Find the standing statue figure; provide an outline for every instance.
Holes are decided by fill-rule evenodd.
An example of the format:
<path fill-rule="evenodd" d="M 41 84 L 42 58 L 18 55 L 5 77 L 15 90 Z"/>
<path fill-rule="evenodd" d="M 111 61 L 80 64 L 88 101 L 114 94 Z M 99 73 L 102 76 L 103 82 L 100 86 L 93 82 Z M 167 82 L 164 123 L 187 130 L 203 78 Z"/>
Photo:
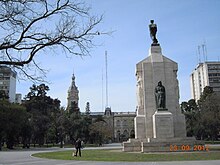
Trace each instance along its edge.
<path fill-rule="evenodd" d="M 154 24 L 154 20 L 150 20 L 151 24 L 149 25 L 150 35 L 153 42 L 153 44 L 157 44 L 158 42 L 157 38 L 156 37 L 157 30 L 157 26 L 158 25 Z"/>
<path fill-rule="evenodd" d="M 156 107 L 158 109 L 166 109 L 166 96 L 165 87 L 163 86 L 161 81 L 159 81 L 158 84 L 155 89 L 155 93 Z"/>
<path fill-rule="evenodd" d="M 143 91 L 142 78 L 141 79 L 140 75 L 137 75 L 137 95 L 138 107 L 139 109 L 142 105 L 143 107 Z"/>

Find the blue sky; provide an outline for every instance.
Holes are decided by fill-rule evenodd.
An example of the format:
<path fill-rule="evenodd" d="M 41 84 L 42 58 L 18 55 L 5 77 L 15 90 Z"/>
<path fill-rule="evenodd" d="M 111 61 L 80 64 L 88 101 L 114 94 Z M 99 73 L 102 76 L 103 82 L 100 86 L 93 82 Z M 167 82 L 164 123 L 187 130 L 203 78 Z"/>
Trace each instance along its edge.
<path fill-rule="evenodd" d="M 198 56 L 197 49 L 199 45 L 206 43 L 208 61 L 217 61 L 220 56 L 220 9 L 220 0 L 135 0 L 86 0 L 86 2 L 91 8 L 91 13 L 97 15 L 104 14 L 104 18 L 97 28 L 104 31 L 116 31 L 110 36 L 98 36 L 94 41 L 98 46 L 94 47 L 90 52 L 91 56 L 81 58 L 79 57 L 65 58 L 61 51 L 55 54 L 51 52 L 37 56 L 37 62 L 44 68 L 49 70 L 46 80 L 52 82 L 49 84 L 50 90 L 48 93 L 51 97 L 60 99 L 63 106 L 67 105 L 67 91 L 71 83 L 73 69 L 76 77 L 76 84 L 79 88 L 80 106 L 81 112 L 85 111 L 86 102 L 90 101 L 91 111 L 103 111 L 102 106 L 102 72 L 105 72 L 105 50 L 108 54 L 109 104 L 114 112 L 119 112 L 135 111 L 136 103 L 136 85 L 135 68 L 137 63 L 148 56 L 148 52 L 151 42 L 148 26 L 151 19 L 154 19 L 158 27 L 157 37 L 162 49 L 162 54 L 178 63 L 178 76 L 180 91 L 180 102 L 191 99 L 189 75 L 198 63 Z M 32 83 L 27 81 L 21 81 L 17 83 L 17 93 L 22 93 L 23 96 L 27 94 Z M 203 61 L 202 55 L 200 60 Z"/>

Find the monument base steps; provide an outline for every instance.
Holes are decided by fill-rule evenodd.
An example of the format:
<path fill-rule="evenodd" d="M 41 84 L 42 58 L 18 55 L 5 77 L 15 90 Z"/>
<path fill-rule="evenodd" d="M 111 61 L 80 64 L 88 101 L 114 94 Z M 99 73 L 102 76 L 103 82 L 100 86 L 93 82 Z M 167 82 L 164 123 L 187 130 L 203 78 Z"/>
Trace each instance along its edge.
<path fill-rule="evenodd" d="M 199 151 L 207 151 L 208 149 L 204 144 L 204 143 L 205 142 L 196 140 L 194 137 L 189 137 L 181 138 L 176 137 L 172 138 L 160 138 L 162 139 L 157 138 L 137 139 L 129 139 L 129 141 L 125 142 L 123 142 L 123 151 L 126 152 L 180 152 Z"/>

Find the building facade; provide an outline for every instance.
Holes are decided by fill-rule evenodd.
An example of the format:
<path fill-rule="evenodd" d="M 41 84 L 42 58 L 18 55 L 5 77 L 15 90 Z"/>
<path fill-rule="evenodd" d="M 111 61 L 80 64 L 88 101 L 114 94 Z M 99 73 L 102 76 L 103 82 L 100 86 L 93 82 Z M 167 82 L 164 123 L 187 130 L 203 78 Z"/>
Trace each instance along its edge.
<path fill-rule="evenodd" d="M 9 101 L 12 102 L 16 102 L 16 77 L 17 73 L 9 67 L 5 66 L 0 66 L 0 90 L 5 92 L 6 96 L 10 97 L 9 98 Z"/>
<path fill-rule="evenodd" d="M 104 119 L 106 123 L 105 127 L 106 125 L 111 132 L 111 139 L 115 142 L 121 142 L 126 141 L 130 138 L 134 138 L 135 137 L 134 126 L 134 119 L 136 116 L 136 112 L 112 112 L 110 107 L 105 108 L 105 112 L 92 112 L 91 111 L 90 116 L 95 119 L 98 116 L 102 116 L 103 120 Z"/>
<path fill-rule="evenodd" d="M 22 94 L 18 93 L 16 93 L 15 100 L 16 103 L 21 104 L 22 102 Z"/>
<path fill-rule="evenodd" d="M 134 112 L 115 112 L 114 115 L 114 135 L 115 141 L 119 142 L 126 141 L 130 138 L 134 138 L 135 137 L 134 124 L 134 118 L 136 117 L 136 113 Z"/>
<path fill-rule="evenodd" d="M 199 63 L 197 67 L 195 69 L 190 76 L 191 94 L 192 98 L 196 100 L 197 101 L 199 100 L 204 88 L 204 87 L 209 86 L 213 88 L 213 91 L 220 91 L 220 62 L 205 62 L 203 63 Z"/>

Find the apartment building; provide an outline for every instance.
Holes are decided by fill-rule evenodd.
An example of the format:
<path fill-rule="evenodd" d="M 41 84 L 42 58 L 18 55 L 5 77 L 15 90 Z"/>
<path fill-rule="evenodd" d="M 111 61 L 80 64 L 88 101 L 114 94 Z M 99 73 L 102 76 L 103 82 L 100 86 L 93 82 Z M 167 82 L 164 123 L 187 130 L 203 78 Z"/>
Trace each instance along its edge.
<path fill-rule="evenodd" d="M 208 86 L 212 87 L 214 91 L 220 91 L 220 62 L 218 62 L 212 61 L 214 62 L 209 62 L 199 63 L 195 69 L 190 76 L 191 94 L 192 98 L 196 100 L 196 101 L 199 100 L 204 88 L 204 87 Z"/>

